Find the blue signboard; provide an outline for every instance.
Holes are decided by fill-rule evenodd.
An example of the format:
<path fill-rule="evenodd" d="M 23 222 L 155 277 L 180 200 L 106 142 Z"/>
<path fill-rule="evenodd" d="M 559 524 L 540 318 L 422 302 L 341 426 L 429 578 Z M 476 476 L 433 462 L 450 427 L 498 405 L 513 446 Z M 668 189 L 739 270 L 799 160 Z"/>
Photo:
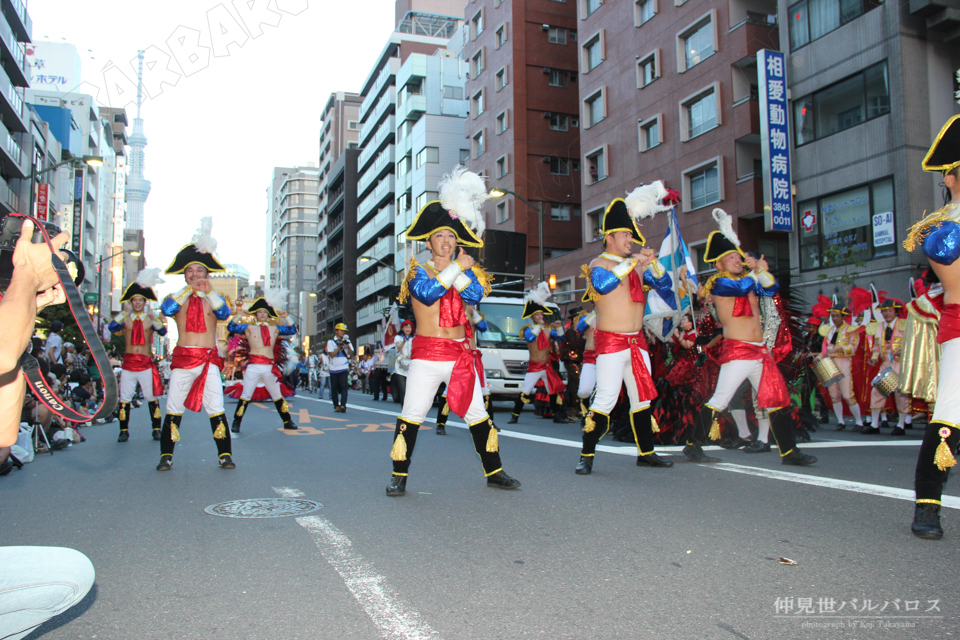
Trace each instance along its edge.
<path fill-rule="evenodd" d="M 84 169 L 80 168 L 76 168 L 74 172 L 74 193 L 73 212 L 72 249 L 76 254 L 82 258 L 83 217 L 84 175 Z"/>
<path fill-rule="evenodd" d="M 776 51 L 760 50 L 757 55 L 759 90 L 760 96 L 761 136 L 763 171 L 765 230 L 770 231 L 792 232 L 794 228 L 794 214 L 792 197 L 791 164 L 788 127 L 788 115 L 785 55 Z"/>

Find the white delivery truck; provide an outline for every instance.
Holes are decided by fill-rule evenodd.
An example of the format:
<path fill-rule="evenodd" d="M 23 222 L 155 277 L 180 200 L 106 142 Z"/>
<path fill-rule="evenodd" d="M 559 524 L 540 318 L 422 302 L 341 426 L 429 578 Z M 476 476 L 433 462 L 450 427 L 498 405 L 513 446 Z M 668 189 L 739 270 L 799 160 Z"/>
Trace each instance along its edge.
<path fill-rule="evenodd" d="M 525 341 L 520 336 L 520 331 L 523 326 L 530 323 L 529 319 L 525 320 L 521 318 L 524 305 L 522 297 L 518 296 L 492 296 L 484 297 L 477 307 L 484 316 L 488 326 L 487 332 L 477 332 L 477 346 L 481 350 L 486 380 L 494 400 L 514 400 L 522 392 L 523 380 L 526 372 L 529 352 Z M 558 319 L 563 320 L 558 306 L 549 302 L 545 305 L 554 311 L 554 315 L 547 317 L 548 323 Z M 565 378 L 565 369 L 561 363 L 561 376 Z"/>

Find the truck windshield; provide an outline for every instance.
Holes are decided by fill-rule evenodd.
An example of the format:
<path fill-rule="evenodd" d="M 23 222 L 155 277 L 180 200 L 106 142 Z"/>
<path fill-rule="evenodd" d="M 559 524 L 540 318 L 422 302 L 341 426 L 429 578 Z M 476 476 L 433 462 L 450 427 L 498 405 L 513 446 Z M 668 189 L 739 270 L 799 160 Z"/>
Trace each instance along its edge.
<path fill-rule="evenodd" d="M 488 326 L 487 332 L 477 332 L 478 346 L 491 347 L 496 347 L 504 343 L 509 343 L 519 348 L 526 348 L 526 343 L 519 335 L 521 328 L 531 321 L 521 319 L 523 308 L 522 300 L 512 304 L 481 302 L 478 306 L 479 311 L 483 314 Z M 555 309 L 554 313 L 558 314 L 560 309 Z"/>

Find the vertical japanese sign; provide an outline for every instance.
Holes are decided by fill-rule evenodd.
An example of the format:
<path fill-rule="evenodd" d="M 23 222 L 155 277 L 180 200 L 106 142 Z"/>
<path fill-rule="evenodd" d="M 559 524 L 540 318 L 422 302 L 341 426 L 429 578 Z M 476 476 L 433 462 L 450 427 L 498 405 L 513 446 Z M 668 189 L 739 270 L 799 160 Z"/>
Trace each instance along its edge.
<path fill-rule="evenodd" d="M 74 172 L 73 232 L 71 248 L 82 261 L 82 244 L 83 226 L 84 172 L 84 168 L 76 168 Z"/>
<path fill-rule="evenodd" d="M 38 186 L 37 199 L 37 205 L 36 216 L 39 221 L 48 221 L 49 184 L 45 183 L 40 183 Z"/>
<path fill-rule="evenodd" d="M 757 55 L 761 126 L 761 144 L 763 168 L 764 209 L 765 231 L 794 231 L 794 217 L 791 182 L 791 164 L 788 129 L 785 63 L 785 54 L 776 51 L 760 50 Z"/>

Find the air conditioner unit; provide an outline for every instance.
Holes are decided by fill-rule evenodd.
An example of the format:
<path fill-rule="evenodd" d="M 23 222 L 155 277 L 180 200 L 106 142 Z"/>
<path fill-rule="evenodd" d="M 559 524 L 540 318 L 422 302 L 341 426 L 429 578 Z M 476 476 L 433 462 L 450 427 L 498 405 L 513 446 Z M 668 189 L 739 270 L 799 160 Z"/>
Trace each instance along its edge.
<path fill-rule="evenodd" d="M 549 74 L 551 70 L 551 69 L 547 67 L 543 67 L 542 69 L 542 73 L 545 74 Z"/>
<path fill-rule="evenodd" d="M 545 163 L 550 163 L 551 161 L 551 160 L 550 156 L 543 156 L 542 158 L 542 162 Z"/>
<path fill-rule="evenodd" d="M 542 30 L 544 31 L 548 31 L 550 27 L 548 24 L 542 24 Z"/>
<path fill-rule="evenodd" d="M 579 122 L 577 118 L 571 118 L 571 126 L 576 127 L 580 126 L 579 125 Z"/>
<path fill-rule="evenodd" d="M 577 81 L 577 75 L 574 71 L 570 73 L 570 77 L 569 79 L 571 83 L 576 83 Z"/>
<path fill-rule="evenodd" d="M 544 119 L 550 118 L 552 114 L 548 111 L 544 111 L 543 114 L 542 113 Z"/>

